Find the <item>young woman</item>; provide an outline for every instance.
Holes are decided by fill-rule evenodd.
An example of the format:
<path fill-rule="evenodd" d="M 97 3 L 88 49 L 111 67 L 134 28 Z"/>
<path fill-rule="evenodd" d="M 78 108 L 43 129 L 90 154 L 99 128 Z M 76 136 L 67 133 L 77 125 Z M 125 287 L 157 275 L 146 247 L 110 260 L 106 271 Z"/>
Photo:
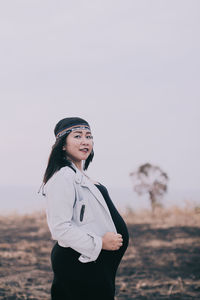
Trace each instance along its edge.
<path fill-rule="evenodd" d="M 45 192 L 47 203 L 46 209 L 47 221 L 52 237 L 56 242 L 51 252 L 51 260 L 54 277 L 51 288 L 51 300 L 114 300 L 115 290 L 115 278 L 117 269 L 122 258 L 128 246 L 128 231 L 125 223 L 112 202 L 105 186 L 90 179 L 84 172 L 88 167 L 94 156 L 93 145 L 93 139 L 90 127 L 87 121 L 76 117 L 61 119 L 56 126 L 54 132 L 56 137 L 56 141 L 52 148 L 44 178 Z"/>

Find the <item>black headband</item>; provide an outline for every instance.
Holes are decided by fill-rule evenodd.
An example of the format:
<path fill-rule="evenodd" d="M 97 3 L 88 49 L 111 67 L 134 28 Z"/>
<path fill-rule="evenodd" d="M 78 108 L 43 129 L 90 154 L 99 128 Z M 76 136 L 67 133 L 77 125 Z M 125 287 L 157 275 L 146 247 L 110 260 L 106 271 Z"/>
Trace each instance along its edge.
<path fill-rule="evenodd" d="M 73 125 L 75 126 L 68 127 L 57 133 L 56 138 L 57 139 L 61 137 L 67 133 L 71 132 L 77 129 L 79 129 L 90 130 L 91 132 L 90 127 L 87 125 Z"/>
<path fill-rule="evenodd" d="M 87 121 L 81 118 L 77 117 L 69 117 L 61 120 L 57 123 L 55 127 L 54 132 L 56 139 L 57 139 L 65 135 L 66 133 L 71 132 L 71 131 L 81 127 L 82 129 L 86 129 L 91 131 L 90 128 L 90 127 Z"/>

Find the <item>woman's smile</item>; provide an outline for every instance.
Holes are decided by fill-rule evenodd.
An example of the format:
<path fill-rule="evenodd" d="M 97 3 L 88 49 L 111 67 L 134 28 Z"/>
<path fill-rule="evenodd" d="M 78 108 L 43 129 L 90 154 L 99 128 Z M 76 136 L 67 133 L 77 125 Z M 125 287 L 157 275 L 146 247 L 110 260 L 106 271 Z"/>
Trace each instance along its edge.
<path fill-rule="evenodd" d="M 84 149 L 80 149 L 80 151 L 88 153 L 87 152 L 90 150 L 87 148 L 82 148 Z"/>

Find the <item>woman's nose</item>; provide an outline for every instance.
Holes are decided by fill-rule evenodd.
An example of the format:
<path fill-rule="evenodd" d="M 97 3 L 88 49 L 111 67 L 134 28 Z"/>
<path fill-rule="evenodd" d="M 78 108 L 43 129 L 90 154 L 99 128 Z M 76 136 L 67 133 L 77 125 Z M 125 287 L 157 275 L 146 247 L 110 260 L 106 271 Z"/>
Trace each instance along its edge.
<path fill-rule="evenodd" d="M 82 144 L 89 144 L 89 141 L 87 137 L 82 137 L 82 142 L 81 140 Z"/>

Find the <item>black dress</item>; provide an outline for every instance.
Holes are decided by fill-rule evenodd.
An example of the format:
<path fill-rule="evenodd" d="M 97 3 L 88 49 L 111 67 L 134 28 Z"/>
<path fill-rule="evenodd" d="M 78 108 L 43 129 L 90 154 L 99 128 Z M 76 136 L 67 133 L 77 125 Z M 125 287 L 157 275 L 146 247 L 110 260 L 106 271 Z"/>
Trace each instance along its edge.
<path fill-rule="evenodd" d="M 114 300 L 115 290 L 115 278 L 117 269 L 122 258 L 128 246 L 129 237 L 127 228 L 125 223 L 115 207 L 111 199 L 105 186 L 101 185 L 96 185 L 102 194 L 106 202 L 118 233 L 122 234 L 123 240 L 123 246 L 121 246 L 119 250 L 114 251 L 104 250 L 102 249 L 96 261 L 87 263 L 81 263 L 77 258 L 81 255 L 70 247 L 66 248 L 62 247 L 56 243 L 53 248 L 51 254 L 52 269 L 54 273 L 54 277 L 51 289 L 51 300 Z"/>

